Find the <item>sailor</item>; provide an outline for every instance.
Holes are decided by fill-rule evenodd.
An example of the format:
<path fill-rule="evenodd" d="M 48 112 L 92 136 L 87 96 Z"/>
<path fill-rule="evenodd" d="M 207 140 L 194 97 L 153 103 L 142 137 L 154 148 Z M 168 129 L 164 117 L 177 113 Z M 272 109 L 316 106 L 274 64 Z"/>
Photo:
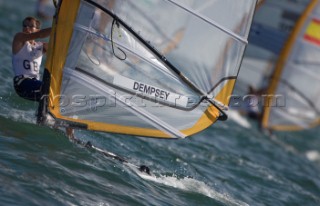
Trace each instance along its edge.
<path fill-rule="evenodd" d="M 52 28 L 48 28 L 40 30 L 41 25 L 40 21 L 33 17 L 26 17 L 22 23 L 22 32 L 18 32 L 14 37 L 12 45 L 12 63 L 14 74 L 15 75 L 13 81 L 15 90 L 18 95 L 23 98 L 33 101 L 39 101 L 41 98 L 41 91 L 42 81 L 40 81 L 40 75 L 39 73 L 43 55 L 47 52 L 47 43 L 35 41 L 35 39 L 41 38 L 45 38 L 49 36 Z"/>
<path fill-rule="evenodd" d="M 14 37 L 12 44 L 12 63 L 14 74 L 13 82 L 16 93 L 21 97 L 25 99 L 38 102 L 42 97 L 41 89 L 42 85 L 42 81 L 40 79 L 40 75 L 39 73 L 43 55 L 46 53 L 48 45 L 44 42 L 36 41 L 36 39 L 49 37 L 51 32 L 51 28 L 41 29 L 41 22 L 37 19 L 33 17 L 26 17 L 22 23 L 22 32 L 18 32 Z M 67 128 L 66 131 L 69 138 L 73 138 L 73 131 L 71 128 Z"/>
<path fill-rule="evenodd" d="M 260 107 L 261 95 L 263 91 L 262 89 L 260 90 L 255 89 L 250 85 L 249 84 L 248 90 L 248 94 L 246 95 L 245 102 L 245 109 L 244 113 L 250 118 L 256 120 L 260 120 L 261 118 L 261 109 Z"/>

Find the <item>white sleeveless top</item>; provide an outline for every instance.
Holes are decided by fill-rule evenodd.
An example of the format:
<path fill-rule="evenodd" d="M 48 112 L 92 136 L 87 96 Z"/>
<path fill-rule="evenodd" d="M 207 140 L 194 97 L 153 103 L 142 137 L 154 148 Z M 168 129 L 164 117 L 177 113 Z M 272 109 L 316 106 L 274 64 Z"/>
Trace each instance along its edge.
<path fill-rule="evenodd" d="M 28 42 L 27 41 L 17 54 L 13 55 L 12 60 L 13 69 L 15 74 L 15 76 L 23 75 L 28 77 L 35 78 L 39 80 L 39 74 L 43 53 L 43 43 L 41 42 L 37 42 L 36 41 L 34 45 L 32 45 Z"/>

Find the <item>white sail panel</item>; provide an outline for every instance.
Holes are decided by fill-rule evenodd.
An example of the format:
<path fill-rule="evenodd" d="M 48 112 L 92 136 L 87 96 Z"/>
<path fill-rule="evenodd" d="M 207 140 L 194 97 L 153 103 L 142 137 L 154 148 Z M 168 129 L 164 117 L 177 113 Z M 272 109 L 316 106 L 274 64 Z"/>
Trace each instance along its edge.
<path fill-rule="evenodd" d="M 100 1 L 82 0 L 77 2 L 78 6 L 68 13 L 67 8 L 70 2 L 62 1 L 59 15 L 57 19 L 54 40 L 56 45 L 66 45 L 68 49 L 62 51 L 54 50 L 49 59 L 48 67 L 53 77 L 50 83 L 49 112 L 58 119 L 84 125 L 87 129 L 100 131 L 156 137 L 181 138 L 203 130 L 217 120 L 221 114 L 217 108 L 212 102 L 218 102 L 223 105 L 228 105 L 228 97 L 232 91 L 246 44 L 254 8 L 255 1 L 240 0 L 235 1 L 227 0 L 213 0 L 204 5 L 190 1 L 168 1 L 164 0 L 142 1 L 129 1 L 123 0 L 111 1 Z M 72 34 L 69 40 L 62 35 L 65 29 L 72 29 Z M 74 20 L 64 20 L 75 13 Z M 65 59 L 61 58 L 66 52 Z M 218 13 L 226 17 L 221 18 Z"/>
<path fill-rule="evenodd" d="M 160 19 L 153 23 L 158 28 L 165 28 L 168 32 L 173 31 L 171 36 L 175 37 L 179 32 L 179 46 L 167 53 L 163 52 L 168 60 L 175 63 L 179 69 L 194 83 L 206 93 L 210 93 L 214 96 L 213 89 L 220 82 L 223 77 L 234 77 L 237 75 L 239 66 L 241 61 L 241 54 L 244 48 L 244 44 L 240 41 L 225 32 L 221 31 L 218 27 L 222 27 L 227 30 L 233 32 L 233 35 L 238 36 L 246 40 L 249 31 L 247 26 L 251 24 L 250 16 L 252 16 L 254 5 L 251 1 L 247 1 L 243 0 L 234 2 L 234 0 L 218 1 L 211 0 L 206 2 L 181 0 L 177 1 L 164 1 L 150 1 L 148 5 L 152 2 L 157 2 L 157 8 L 162 8 L 169 13 L 175 15 L 164 22 L 164 24 L 156 11 L 148 9 L 146 12 L 151 19 Z M 133 10 L 130 1 L 121 1 L 121 7 L 119 16 L 139 32 L 146 27 L 143 21 L 138 21 L 135 17 L 140 15 Z M 157 45 L 164 38 L 160 32 L 146 33 L 139 33 L 153 45 Z M 160 51 L 164 51 L 167 45 L 159 45 Z M 173 18 L 185 17 L 181 20 L 173 21 Z M 145 1 L 137 2 L 137 5 L 144 4 Z M 209 21 L 205 21 L 199 17 L 204 17 Z M 184 9 L 175 5 L 184 6 Z M 213 26 L 209 23 L 218 25 Z"/>

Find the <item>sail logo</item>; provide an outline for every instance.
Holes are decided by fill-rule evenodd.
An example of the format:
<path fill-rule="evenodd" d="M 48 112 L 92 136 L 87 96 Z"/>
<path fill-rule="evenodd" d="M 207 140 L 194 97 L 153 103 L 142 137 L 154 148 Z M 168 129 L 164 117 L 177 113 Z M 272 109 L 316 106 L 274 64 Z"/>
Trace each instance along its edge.
<path fill-rule="evenodd" d="M 304 35 L 304 39 L 309 42 L 317 45 L 320 46 L 320 20 L 318 19 L 312 19 L 308 26 Z"/>
<path fill-rule="evenodd" d="M 134 80 L 131 79 L 120 75 L 115 75 L 113 83 L 116 85 L 130 90 L 133 91 L 138 94 L 146 95 L 153 99 L 167 102 L 171 104 L 179 106 L 186 107 L 188 103 L 188 97 L 177 94 L 151 85 Z"/>
<path fill-rule="evenodd" d="M 168 100 L 168 97 L 170 94 L 171 93 L 164 90 L 159 89 L 155 87 L 141 83 L 134 81 L 133 90 L 137 91 L 153 96 L 166 100 Z"/>

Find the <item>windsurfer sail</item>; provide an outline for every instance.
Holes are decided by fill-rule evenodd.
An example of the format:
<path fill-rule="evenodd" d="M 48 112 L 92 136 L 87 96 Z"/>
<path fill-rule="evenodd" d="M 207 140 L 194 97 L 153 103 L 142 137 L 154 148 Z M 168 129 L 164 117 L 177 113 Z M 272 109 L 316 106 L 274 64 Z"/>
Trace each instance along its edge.
<path fill-rule="evenodd" d="M 285 47 L 282 52 L 277 64 L 268 88 L 268 98 L 265 99 L 265 109 L 263 117 L 263 127 L 275 130 L 296 130 L 305 129 L 319 125 L 320 121 L 320 100 L 319 96 L 320 92 L 319 76 L 318 74 L 320 62 L 318 58 L 320 54 L 320 2 L 316 0 L 312 0 L 297 23 Z"/>
<path fill-rule="evenodd" d="M 206 4 L 191 0 L 172 0 L 134 1 L 134 8 L 131 1 L 123 0 L 116 1 L 112 8 L 107 0 L 61 0 L 54 21 L 44 78 L 46 84 L 43 89 L 46 95 L 39 107 L 39 122 L 43 120 L 46 115 L 50 115 L 60 124 L 91 130 L 161 138 L 183 138 L 201 131 L 219 119 L 226 119 L 223 109 L 229 105 L 229 97 L 233 89 L 246 45 L 256 0 L 211 0 Z"/>
<path fill-rule="evenodd" d="M 267 85 L 270 77 L 274 69 L 277 60 L 291 32 L 299 18 L 310 2 L 310 0 L 298 0 L 300 1 L 284 0 L 280 1 L 276 0 L 260 0 L 256 8 L 256 10 L 248 39 L 250 43 L 246 49 L 243 60 L 236 87 L 241 88 L 241 92 L 246 93 L 249 85 L 254 87 L 256 89 L 264 89 Z"/>

